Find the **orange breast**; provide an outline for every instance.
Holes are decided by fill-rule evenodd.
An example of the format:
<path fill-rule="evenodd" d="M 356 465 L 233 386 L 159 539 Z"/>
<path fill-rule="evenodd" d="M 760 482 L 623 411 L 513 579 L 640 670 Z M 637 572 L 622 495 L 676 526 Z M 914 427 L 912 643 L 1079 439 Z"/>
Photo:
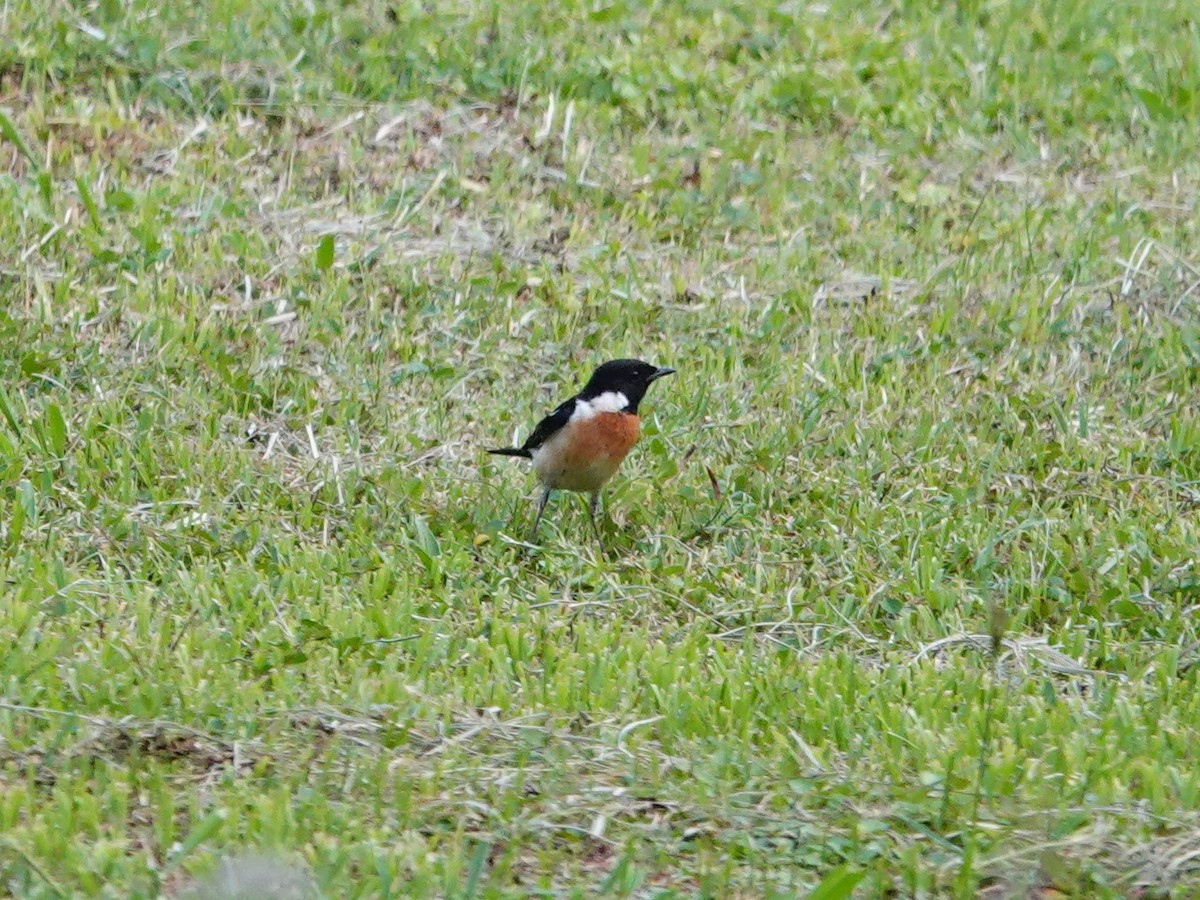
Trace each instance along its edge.
<path fill-rule="evenodd" d="M 542 482 L 552 488 L 580 491 L 596 491 L 615 473 L 621 462 L 639 438 L 639 421 L 636 415 L 627 413 L 603 412 L 569 423 L 533 455 L 534 468 Z"/>
<path fill-rule="evenodd" d="M 567 450 L 568 464 L 585 467 L 604 459 L 619 464 L 639 439 L 640 427 L 638 416 L 628 413 L 603 412 L 595 415 L 578 423 L 571 428 Z"/>

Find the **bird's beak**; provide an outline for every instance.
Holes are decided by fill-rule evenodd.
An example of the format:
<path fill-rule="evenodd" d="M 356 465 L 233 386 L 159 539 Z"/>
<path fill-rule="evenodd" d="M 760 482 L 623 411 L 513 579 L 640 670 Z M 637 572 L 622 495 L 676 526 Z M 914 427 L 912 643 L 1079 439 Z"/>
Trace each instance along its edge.
<path fill-rule="evenodd" d="M 667 375 L 674 374 L 676 370 L 668 367 L 660 367 L 649 377 L 651 382 Z"/>

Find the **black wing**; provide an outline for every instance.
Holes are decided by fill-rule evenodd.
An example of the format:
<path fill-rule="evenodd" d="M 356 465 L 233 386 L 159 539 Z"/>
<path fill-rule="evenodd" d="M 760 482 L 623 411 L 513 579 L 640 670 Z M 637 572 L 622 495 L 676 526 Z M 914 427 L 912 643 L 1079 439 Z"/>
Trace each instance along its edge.
<path fill-rule="evenodd" d="M 548 415 L 539 422 L 521 448 L 526 451 L 532 451 L 541 446 L 565 425 L 569 420 L 575 408 L 577 398 L 573 397 L 561 404 Z"/>

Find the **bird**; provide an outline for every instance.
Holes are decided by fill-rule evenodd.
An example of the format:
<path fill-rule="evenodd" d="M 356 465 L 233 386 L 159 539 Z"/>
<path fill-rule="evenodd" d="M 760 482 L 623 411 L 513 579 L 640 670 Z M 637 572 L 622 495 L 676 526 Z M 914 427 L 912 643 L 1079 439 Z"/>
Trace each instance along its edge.
<path fill-rule="evenodd" d="M 588 512 L 594 530 L 601 541 L 596 515 L 601 490 L 639 438 L 640 430 L 638 407 L 652 382 L 676 372 L 673 368 L 656 366 L 638 359 L 617 359 L 603 363 L 594 371 L 582 390 L 559 405 L 539 422 L 522 446 L 490 449 L 489 454 L 529 459 L 542 487 L 530 539 L 534 537 L 552 492 L 562 490 L 590 493 Z"/>

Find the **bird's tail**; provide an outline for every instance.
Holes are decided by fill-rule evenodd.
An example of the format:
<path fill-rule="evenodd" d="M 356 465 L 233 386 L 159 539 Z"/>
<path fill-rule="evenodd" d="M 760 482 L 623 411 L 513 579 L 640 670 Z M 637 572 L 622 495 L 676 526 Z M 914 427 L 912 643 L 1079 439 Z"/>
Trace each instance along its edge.
<path fill-rule="evenodd" d="M 531 459 L 533 454 L 528 450 L 521 448 L 510 447 L 506 448 L 489 449 L 487 452 L 490 454 Z"/>

